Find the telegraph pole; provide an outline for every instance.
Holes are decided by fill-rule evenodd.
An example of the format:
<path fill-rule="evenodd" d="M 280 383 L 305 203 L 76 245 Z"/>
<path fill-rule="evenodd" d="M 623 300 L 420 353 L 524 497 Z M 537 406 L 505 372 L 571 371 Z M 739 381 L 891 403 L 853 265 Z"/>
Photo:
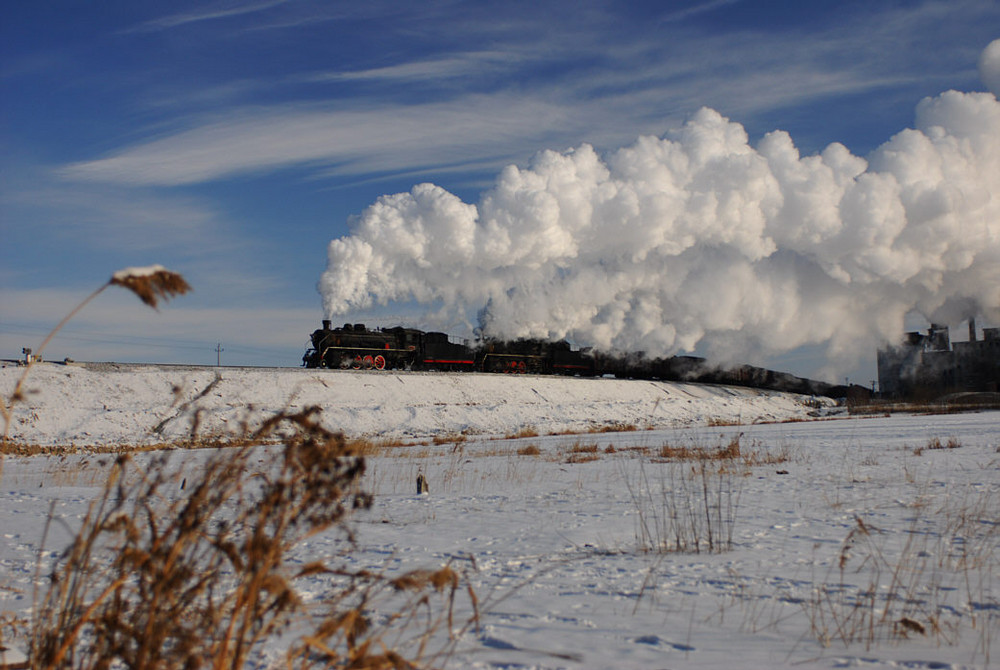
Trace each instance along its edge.
<path fill-rule="evenodd" d="M 221 346 L 221 342 L 217 344 L 216 352 L 217 354 L 217 367 L 221 367 L 221 354 L 224 350 Z"/>

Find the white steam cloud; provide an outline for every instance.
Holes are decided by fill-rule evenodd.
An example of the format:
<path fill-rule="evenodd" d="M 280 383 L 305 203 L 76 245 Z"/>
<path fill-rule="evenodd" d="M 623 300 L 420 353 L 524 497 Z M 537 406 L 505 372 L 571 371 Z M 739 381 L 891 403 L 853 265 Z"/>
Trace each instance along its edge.
<path fill-rule="evenodd" d="M 524 169 L 507 166 L 477 205 L 468 204 L 436 185 L 419 184 L 408 193 L 382 196 L 352 223 L 352 234 L 330 242 L 328 266 L 318 284 L 328 316 L 398 300 L 437 304 L 441 323 L 465 320 L 478 311 L 487 334 L 503 337 L 571 338 L 577 345 L 667 355 L 703 346 L 711 357 L 747 361 L 810 344 L 826 344 L 832 370 L 854 362 L 879 342 L 899 337 L 906 314 L 915 310 L 931 320 L 954 323 L 976 314 L 1000 323 L 1000 104 L 994 94 L 947 92 L 917 105 L 915 128 L 903 130 L 863 160 L 835 142 L 818 155 L 802 157 L 787 133 L 775 130 L 752 147 L 743 127 L 706 108 L 665 138 L 645 137 L 602 158 L 588 144 L 563 152 L 543 151 Z M 991 43 L 979 61 L 981 76 L 995 94 L 1000 86 L 1000 40 Z"/>

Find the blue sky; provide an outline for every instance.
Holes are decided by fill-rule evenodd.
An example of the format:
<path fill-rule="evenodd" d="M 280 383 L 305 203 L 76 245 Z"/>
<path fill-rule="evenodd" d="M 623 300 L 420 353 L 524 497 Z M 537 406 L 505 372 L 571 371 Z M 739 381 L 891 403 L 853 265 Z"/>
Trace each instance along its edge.
<path fill-rule="evenodd" d="M 48 359 L 215 363 L 217 342 L 227 364 L 298 365 L 309 333 L 323 316 L 316 283 L 325 268 L 328 241 L 349 234 L 348 220 L 380 197 L 429 180 L 473 204 L 506 164 L 525 165 L 537 151 L 589 144 L 608 152 L 644 134 L 663 135 L 706 105 L 746 127 L 752 144 L 774 128 L 788 131 L 803 154 L 816 153 L 836 141 L 862 157 L 912 123 L 918 101 L 946 90 L 984 91 L 975 67 L 981 50 L 1000 35 L 1000 5 L 992 1 L 803 3 L 712 0 L 704 2 L 316 2 L 287 0 L 152 3 L 119 2 L 8 2 L 0 29 L 0 227 L 0 358 L 15 358 L 83 297 L 121 267 L 159 263 L 185 275 L 195 292 L 152 312 L 122 292 L 106 291 L 49 347 Z M 775 364 L 805 374 L 821 365 L 811 349 L 786 356 Z M 420 314 L 407 304 L 383 309 L 382 318 Z"/>

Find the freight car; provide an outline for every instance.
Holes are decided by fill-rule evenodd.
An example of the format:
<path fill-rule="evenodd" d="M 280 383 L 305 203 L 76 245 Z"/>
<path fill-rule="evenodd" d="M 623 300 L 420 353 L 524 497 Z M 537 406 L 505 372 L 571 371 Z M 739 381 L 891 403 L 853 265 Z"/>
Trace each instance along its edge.
<path fill-rule="evenodd" d="M 309 346 L 303 358 L 303 365 L 310 368 L 352 369 L 393 369 L 578 375 L 583 376 L 612 375 L 616 377 L 740 385 L 806 394 L 845 397 L 846 388 L 749 365 L 721 367 L 711 365 L 701 358 L 686 356 L 648 358 L 641 353 L 613 354 L 573 349 L 566 341 L 552 342 L 536 339 L 508 341 L 485 339 L 472 346 L 466 341 L 454 342 L 446 333 L 400 327 L 371 329 L 362 324 L 348 324 L 332 329 L 330 320 L 324 320 L 321 328 L 312 333 Z"/>

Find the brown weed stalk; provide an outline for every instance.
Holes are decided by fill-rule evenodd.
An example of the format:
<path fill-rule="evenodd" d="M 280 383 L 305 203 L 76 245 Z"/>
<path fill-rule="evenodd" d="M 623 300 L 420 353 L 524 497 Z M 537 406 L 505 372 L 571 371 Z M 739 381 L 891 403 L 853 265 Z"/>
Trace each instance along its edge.
<path fill-rule="evenodd" d="M 710 461 L 699 459 L 690 464 L 672 461 L 662 464 L 655 479 L 650 478 L 643 461 L 639 461 L 638 471 L 633 475 L 623 471 L 624 481 L 636 511 L 636 538 L 639 551 L 657 553 L 721 553 L 731 550 L 742 490 L 742 477 L 730 469 L 712 467 Z"/>
<path fill-rule="evenodd" d="M 826 646 L 838 641 L 846 647 L 862 643 L 867 650 L 889 641 L 896 642 L 913 637 L 926 637 L 947 645 L 956 645 L 962 633 L 972 631 L 979 636 L 978 650 L 989 665 L 991 639 L 997 628 L 995 598 L 990 595 L 1000 533 L 996 517 L 997 494 L 995 489 L 978 494 L 948 496 L 940 507 L 934 508 L 919 500 L 912 505 L 914 515 L 903 532 L 877 528 L 855 516 L 855 525 L 843 541 L 831 579 L 816 585 L 802 606 L 817 640 Z"/>
<path fill-rule="evenodd" d="M 279 438 L 285 443 L 275 465 L 261 463 L 253 446 L 221 450 L 194 473 L 171 467 L 168 455 L 157 455 L 141 470 L 127 454 L 118 458 L 102 495 L 89 510 L 74 540 L 53 569 L 49 588 L 36 612 L 30 646 L 31 667 L 103 668 L 119 664 L 132 668 L 241 668 L 268 641 L 311 616 L 297 586 L 328 575 L 324 613 L 315 630 L 289 651 L 289 662 L 302 667 L 347 659 L 356 668 L 411 667 L 402 654 L 381 640 L 393 626 L 374 626 L 366 609 L 380 592 L 441 593 L 453 604 L 460 578 L 450 569 L 393 580 L 363 571 L 349 572 L 318 559 L 303 565 L 288 560 L 297 547 L 320 532 L 336 532 L 348 548 L 354 539 L 348 522 L 355 511 L 369 507 L 372 498 L 359 489 L 366 462 L 338 435 L 320 426 L 317 407 L 296 413 L 282 412 L 268 419 L 250 437 L 250 443 Z M 390 619 L 392 624 L 430 606 L 430 597 Z"/>
<path fill-rule="evenodd" d="M 329 570 L 319 566 L 307 566 L 308 570 L 325 572 L 345 585 L 333 591 L 324 601 L 322 614 L 312 632 L 302 637 L 287 653 L 288 667 L 307 669 L 317 667 L 342 667 L 372 670 L 430 667 L 447 658 L 463 633 L 479 623 L 478 600 L 471 587 L 450 562 L 436 570 L 416 570 L 394 577 L 365 570 Z M 455 628 L 455 607 L 458 595 L 463 593 L 469 598 L 473 614 Z M 373 615 L 377 611 L 394 613 L 381 618 Z M 441 634 L 446 639 L 435 643 L 435 634 Z"/>

